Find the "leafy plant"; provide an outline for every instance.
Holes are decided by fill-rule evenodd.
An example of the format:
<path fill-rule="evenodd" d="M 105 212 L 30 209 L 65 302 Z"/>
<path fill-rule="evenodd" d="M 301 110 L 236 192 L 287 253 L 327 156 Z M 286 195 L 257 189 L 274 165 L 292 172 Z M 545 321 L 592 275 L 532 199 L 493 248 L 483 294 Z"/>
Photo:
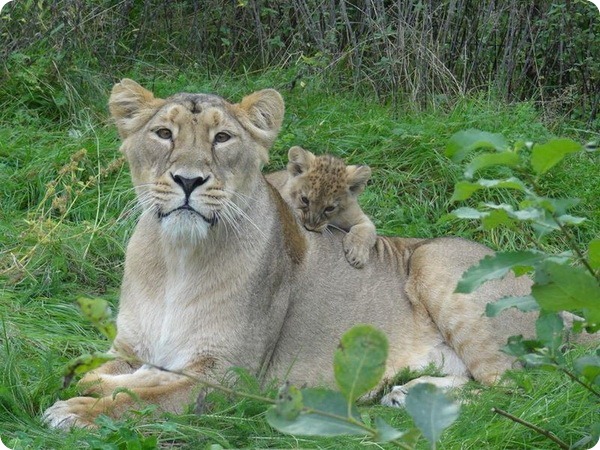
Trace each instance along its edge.
<path fill-rule="evenodd" d="M 569 139 L 557 138 L 542 144 L 518 142 L 510 146 L 503 136 L 475 130 L 467 130 L 455 134 L 447 145 L 446 154 L 456 162 L 464 164 L 464 179 L 456 184 L 452 201 L 470 200 L 476 192 L 501 189 L 512 189 L 514 202 L 510 204 L 481 201 L 474 207 L 461 207 L 450 213 L 451 217 L 480 220 L 483 228 L 489 230 L 502 226 L 515 227 L 520 221 L 530 224 L 539 240 L 551 232 L 562 233 L 570 249 L 560 254 L 545 253 L 532 241 L 532 250 L 500 252 L 484 258 L 464 273 L 456 288 L 457 292 L 470 293 L 486 281 L 502 277 L 512 270 L 517 276 L 532 271 L 534 281 L 530 296 L 504 298 L 487 306 L 486 314 L 493 317 L 508 308 L 515 307 L 523 311 L 540 310 L 540 315 L 536 322 L 536 340 L 524 340 L 522 336 L 512 336 L 503 350 L 529 365 L 539 367 L 545 370 L 562 372 L 593 394 L 596 398 L 600 398 L 600 350 L 591 351 L 575 360 L 571 366 L 560 351 L 563 341 L 563 318 L 573 322 L 569 330 L 578 334 L 584 330 L 593 333 L 600 330 L 600 240 L 594 239 L 584 248 L 580 247 L 570 228 L 585 223 L 585 218 L 571 215 L 568 211 L 578 203 L 576 198 L 550 198 L 543 195 L 540 179 L 569 154 L 584 151 L 595 152 L 595 144 L 583 146 Z M 475 179 L 476 174 L 492 169 L 503 177 L 493 179 L 483 178 Z M 553 435 L 543 433 L 564 448 L 569 447 Z M 575 315 L 559 315 L 563 310 Z M 513 420 L 509 413 L 497 411 Z M 539 432 L 533 424 L 523 423 Z M 474 150 L 486 150 L 473 155 Z"/>

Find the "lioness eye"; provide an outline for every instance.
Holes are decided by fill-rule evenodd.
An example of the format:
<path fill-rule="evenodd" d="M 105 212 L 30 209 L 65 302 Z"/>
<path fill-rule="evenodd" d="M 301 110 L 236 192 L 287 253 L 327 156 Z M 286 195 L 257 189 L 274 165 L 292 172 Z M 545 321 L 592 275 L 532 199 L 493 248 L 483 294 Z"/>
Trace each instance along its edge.
<path fill-rule="evenodd" d="M 222 143 L 228 141 L 231 137 L 228 133 L 224 132 L 220 132 L 215 134 L 214 141 L 217 143 Z"/>
<path fill-rule="evenodd" d="M 157 130 L 156 133 L 161 139 L 171 139 L 172 135 L 172 131 L 166 128 L 161 128 Z"/>
<path fill-rule="evenodd" d="M 305 196 L 301 196 L 300 201 L 301 199 L 301 201 L 304 205 L 308 205 L 309 203 L 309 199 Z"/>
<path fill-rule="evenodd" d="M 333 212 L 335 210 L 335 206 L 329 206 L 325 208 L 325 212 Z"/>

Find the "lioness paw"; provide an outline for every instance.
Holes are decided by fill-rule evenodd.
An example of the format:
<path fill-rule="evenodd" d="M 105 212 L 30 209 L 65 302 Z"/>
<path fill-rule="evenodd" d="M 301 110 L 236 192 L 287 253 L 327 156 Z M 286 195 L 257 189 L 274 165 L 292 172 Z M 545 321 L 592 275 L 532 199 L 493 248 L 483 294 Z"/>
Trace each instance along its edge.
<path fill-rule="evenodd" d="M 74 427 L 87 428 L 96 426 L 93 422 L 96 416 L 93 410 L 99 399 L 90 397 L 75 397 L 68 400 L 56 402 L 44 412 L 42 419 L 49 427 L 67 430 Z"/>
<path fill-rule="evenodd" d="M 370 250 L 370 245 L 364 241 L 361 237 L 356 234 L 350 232 L 343 238 L 343 247 L 347 261 L 355 268 L 362 268 L 368 262 Z"/>

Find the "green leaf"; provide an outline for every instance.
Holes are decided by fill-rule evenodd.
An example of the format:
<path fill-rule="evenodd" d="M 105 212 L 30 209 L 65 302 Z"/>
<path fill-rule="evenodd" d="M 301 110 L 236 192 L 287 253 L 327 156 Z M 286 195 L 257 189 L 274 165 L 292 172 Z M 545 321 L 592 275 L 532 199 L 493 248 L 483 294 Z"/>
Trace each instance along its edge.
<path fill-rule="evenodd" d="M 491 179 L 493 180 L 485 179 L 481 179 L 476 182 L 460 181 L 454 185 L 455 187 L 451 202 L 465 200 L 471 197 L 476 191 L 483 189 L 497 188 L 508 189 L 514 189 L 523 192 L 528 192 L 527 188 L 522 181 L 515 177 L 511 177 L 503 180 Z"/>
<path fill-rule="evenodd" d="M 532 294 L 543 310 L 556 312 L 564 310 L 571 310 L 581 311 L 587 322 L 596 323 L 600 322 L 600 287 L 597 280 L 581 267 L 575 267 L 550 261 L 546 261 L 536 272 L 536 282 L 532 288 Z"/>
<path fill-rule="evenodd" d="M 539 306 L 532 296 L 524 296 L 522 297 L 504 297 L 492 303 L 488 303 L 486 306 L 486 315 L 489 317 L 495 317 L 501 312 L 508 308 L 515 307 L 519 310 L 525 312 L 533 311 L 539 309 Z"/>
<path fill-rule="evenodd" d="M 497 153 L 487 153 L 479 155 L 472 159 L 471 161 L 467 166 L 464 173 L 465 178 L 472 179 L 474 174 L 479 170 L 496 165 L 500 165 L 512 167 L 517 166 L 520 161 L 519 155 L 517 153 L 509 151 L 504 151 Z"/>
<path fill-rule="evenodd" d="M 277 402 L 275 407 L 278 415 L 287 420 L 293 420 L 299 415 L 303 407 L 303 401 L 301 391 L 295 386 L 285 383 L 279 390 L 277 398 Z"/>
<path fill-rule="evenodd" d="M 491 213 L 482 211 L 472 208 L 466 207 L 462 207 L 454 210 L 449 215 L 462 219 L 481 219 L 485 217 Z"/>
<path fill-rule="evenodd" d="M 442 391 L 431 384 L 418 384 L 411 388 L 406 398 L 406 408 L 416 425 L 431 444 L 437 442 L 442 432 L 455 421 L 459 413 L 459 405 L 444 394 Z"/>
<path fill-rule="evenodd" d="M 71 382 L 74 376 L 86 373 L 98 367 L 107 362 L 116 358 L 114 354 L 96 352 L 94 353 L 82 355 L 70 361 L 64 369 L 63 374 L 64 377 L 63 382 L 64 387 L 68 386 Z"/>
<path fill-rule="evenodd" d="M 343 335 L 334 356 L 334 375 L 341 392 L 347 399 L 350 404 L 367 392 L 376 387 L 384 374 L 388 351 L 388 342 L 384 333 L 371 325 L 360 324 L 353 327 Z"/>
<path fill-rule="evenodd" d="M 358 412 L 354 406 L 349 413 L 352 421 L 348 421 L 348 408 L 347 401 L 341 393 L 329 390 L 316 388 L 301 390 L 304 406 L 299 415 L 292 419 L 288 419 L 279 414 L 277 405 L 270 408 L 266 414 L 267 422 L 274 428 L 281 432 L 296 435 L 319 436 L 360 435 L 368 434 L 366 430 L 361 426 Z M 322 411 L 328 415 L 318 414 Z"/>
<path fill-rule="evenodd" d="M 375 417 L 375 429 L 377 430 L 377 434 L 374 441 L 382 443 L 393 441 L 401 438 L 406 433 L 396 429 L 391 426 L 380 417 Z"/>
<path fill-rule="evenodd" d="M 556 313 L 543 313 L 536 319 L 536 335 L 538 340 L 546 347 L 551 350 L 551 354 L 554 354 L 562 343 L 563 339 L 563 335 L 564 323 L 560 316 Z"/>
<path fill-rule="evenodd" d="M 531 162 L 533 170 L 538 174 L 542 174 L 546 172 L 552 167 L 563 159 L 567 154 L 579 151 L 583 148 L 580 144 L 572 140 L 563 138 L 551 140 L 544 144 L 538 144 L 534 145 L 531 155 Z"/>
<path fill-rule="evenodd" d="M 507 341 L 507 344 L 501 348 L 502 351 L 510 355 L 517 357 L 522 357 L 527 354 L 542 346 L 542 345 L 539 341 L 529 340 L 524 340 L 522 334 L 517 336 L 510 336 Z"/>
<path fill-rule="evenodd" d="M 600 239 L 594 239 L 589 243 L 588 250 L 588 261 L 591 267 L 595 270 L 600 269 Z"/>
<path fill-rule="evenodd" d="M 485 282 L 489 280 L 500 278 L 506 275 L 511 268 L 516 267 L 532 267 L 540 262 L 547 256 L 542 253 L 535 251 L 514 251 L 512 252 L 499 252 L 493 255 L 486 256 L 476 264 L 463 273 L 462 277 L 457 286 L 455 292 L 460 293 L 470 293 L 476 289 Z"/>
<path fill-rule="evenodd" d="M 455 184 L 454 191 L 450 201 L 453 202 L 465 200 L 471 197 L 474 193 L 482 188 L 481 186 L 475 183 L 464 181 L 460 181 Z"/>
<path fill-rule="evenodd" d="M 600 384 L 600 356 L 596 355 L 587 355 L 579 358 L 574 361 L 574 366 L 576 373 L 582 376 L 592 383 L 596 384 Z"/>
<path fill-rule="evenodd" d="M 502 135 L 486 132 L 474 129 L 456 132 L 450 139 L 446 148 L 446 156 L 450 158 L 455 162 L 461 162 L 466 156 L 470 152 L 476 149 L 481 148 L 494 149 L 498 151 L 505 151 L 510 147 Z"/>
<path fill-rule="evenodd" d="M 497 209 L 492 211 L 486 216 L 482 218 L 482 225 L 484 230 L 489 230 L 503 226 L 513 229 L 515 227 L 513 218 L 511 218 L 507 212 L 503 210 Z"/>
<path fill-rule="evenodd" d="M 558 366 L 551 360 L 549 356 L 543 354 L 535 353 L 528 353 L 524 355 L 523 354 L 522 359 L 527 366 L 539 368 L 544 370 L 553 372 L 557 370 Z"/>
<path fill-rule="evenodd" d="M 111 341 L 115 339 L 117 332 L 116 326 L 112 317 L 111 308 L 106 300 L 98 298 L 93 299 L 91 298 L 79 297 L 77 302 L 85 318 L 89 321 L 106 337 Z"/>

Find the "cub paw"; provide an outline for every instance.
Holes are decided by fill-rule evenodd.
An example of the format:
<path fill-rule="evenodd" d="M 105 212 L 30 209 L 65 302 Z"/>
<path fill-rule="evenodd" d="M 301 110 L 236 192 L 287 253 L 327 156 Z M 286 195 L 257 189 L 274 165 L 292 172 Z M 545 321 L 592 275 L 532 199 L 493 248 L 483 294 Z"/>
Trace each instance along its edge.
<path fill-rule="evenodd" d="M 355 268 L 361 268 L 368 262 L 370 250 L 370 246 L 362 240 L 360 236 L 359 236 L 350 232 L 343 238 L 343 247 L 347 261 Z"/>

